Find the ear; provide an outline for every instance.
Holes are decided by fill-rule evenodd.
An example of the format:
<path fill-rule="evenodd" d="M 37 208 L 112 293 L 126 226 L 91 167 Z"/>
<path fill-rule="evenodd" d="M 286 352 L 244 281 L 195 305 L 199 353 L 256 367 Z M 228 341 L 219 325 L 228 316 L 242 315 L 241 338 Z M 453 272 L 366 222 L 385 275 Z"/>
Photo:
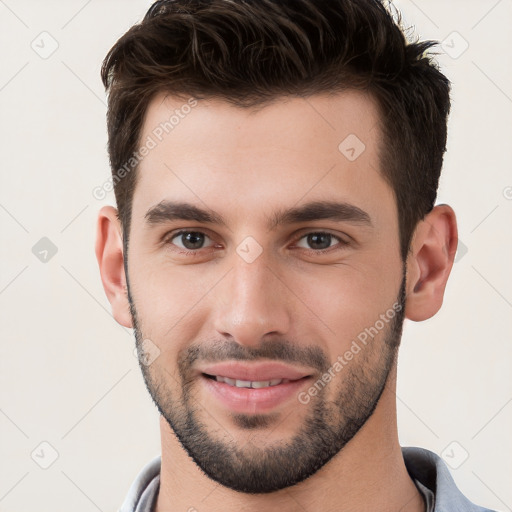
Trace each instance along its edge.
<path fill-rule="evenodd" d="M 122 231 L 121 224 L 118 218 L 116 209 L 111 206 L 103 206 L 99 212 L 97 224 L 97 232 L 95 250 L 104 289 L 112 308 L 113 316 L 118 323 L 126 327 L 132 328 L 132 322 L 129 305 L 124 266 Z"/>
<path fill-rule="evenodd" d="M 433 208 L 417 226 L 413 235 L 407 261 L 407 293 L 405 313 L 405 317 L 414 321 L 421 321 L 430 318 L 436 314 L 442 305 L 445 288 L 454 260 L 457 248 L 458 237 L 456 217 L 452 208 L 447 205 L 438 205 Z"/>

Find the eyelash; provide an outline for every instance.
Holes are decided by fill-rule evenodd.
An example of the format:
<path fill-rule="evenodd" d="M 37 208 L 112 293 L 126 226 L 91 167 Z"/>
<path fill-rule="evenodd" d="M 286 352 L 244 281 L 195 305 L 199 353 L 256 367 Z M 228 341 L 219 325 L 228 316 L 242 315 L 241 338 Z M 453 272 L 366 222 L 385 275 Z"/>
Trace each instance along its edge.
<path fill-rule="evenodd" d="M 340 246 L 338 249 L 342 249 L 350 244 L 345 240 L 338 236 L 326 231 L 310 231 L 300 236 L 293 241 L 295 243 L 312 234 L 321 235 L 329 235 L 338 241 Z M 174 245 L 171 241 L 179 236 L 188 233 L 198 233 L 206 236 L 211 239 L 206 232 L 187 229 L 177 231 L 170 234 L 164 238 L 164 245 Z M 299 248 L 311 255 L 323 255 L 331 251 L 336 249 L 336 246 L 325 249 L 318 250 Z M 179 249 L 178 254 L 189 256 L 196 256 L 203 248 L 196 250 Z"/>

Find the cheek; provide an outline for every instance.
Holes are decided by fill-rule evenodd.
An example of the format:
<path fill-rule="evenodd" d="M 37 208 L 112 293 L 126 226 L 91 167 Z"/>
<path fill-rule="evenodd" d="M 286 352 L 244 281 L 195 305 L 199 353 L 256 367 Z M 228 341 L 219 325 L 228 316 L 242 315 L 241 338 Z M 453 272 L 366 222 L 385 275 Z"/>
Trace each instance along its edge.
<path fill-rule="evenodd" d="M 137 309 L 144 312 L 144 318 L 156 318 L 163 321 L 168 325 L 172 325 L 189 310 L 193 307 L 194 303 L 212 287 L 215 282 L 213 272 L 205 273 L 205 268 L 195 264 L 185 265 L 172 264 L 165 256 L 165 251 L 160 254 L 150 254 L 130 255 L 130 285 L 133 298 L 137 305 Z"/>
<path fill-rule="evenodd" d="M 358 267 L 342 265 L 335 268 L 324 268 L 317 272 L 306 275 L 298 275 L 298 281 L 295 286 L 300 290 L 298 294 L 317 316 L 309 315 L 309 322 L 318 323 L 318 331 L 327 332 L 327 338 L 332 339 L 332 358 L 336 358 L 361 333 L 372 326 L 379 320 L 381 315 L 392 309 L 399 291 L 400 277 L 398 272 L 385 272 L 377 267 L 367 265 Z M 310 323 L 309 327 L 315 329 Z"/>
<path fill-rule="evenodd" d="M 175 268 L 163 265 L 146 264 L 135 267 L 137 262 L 133 261 L 133 268 L 130 262 L 130 290 L 136 309 L 143 337 L 149 339 L 158 346 L 167 368 L 174 367 L 178 351 L 186 346 L 197 337 L 197 333 L 204 320 L 198 317 L 202 314 L 201 299 L 215 283 L 214 275 L 209 279 L 202 277 L 194 266 Z"/>

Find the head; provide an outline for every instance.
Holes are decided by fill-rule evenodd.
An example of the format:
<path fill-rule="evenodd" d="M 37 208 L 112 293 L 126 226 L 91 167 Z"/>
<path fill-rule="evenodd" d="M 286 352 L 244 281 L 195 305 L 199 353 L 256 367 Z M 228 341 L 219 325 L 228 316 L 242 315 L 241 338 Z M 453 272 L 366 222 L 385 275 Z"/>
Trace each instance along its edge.
<path fill-rule="evenodd" d="M 434 41 L 408 43 L 398 21 L 376 0 L 313 1 L 156 1 L 141 23 L 131 28 L 111 49 L 103 62 L 102 79 L 109 93 L 108 144 L 117 208 L 105 207 L 100 214 L 97 247 L 103 282 L 117 321 L 134 329 L 139 350 L 145 382 L 157 407 L 189 455 L 207 475 L 226 486 L 244 492 L 265 493 L 291 486 L 311 476 L 347 446 L 374 414 L 395 366 L 404 317 L 421 321 L 438 312 L 456 249 L 456 223 L 452 209 L 445 205 L 434 207 L 446 140 L 450 85 L 427 53 Z M 226 383 L 213 384 L 211 365 L 236 361 L 244 363 L 283 363 L 302 377 L 287 386 L 294 391 L 278 403 L 250 402 L 234 407 L 218 397 Z"/>

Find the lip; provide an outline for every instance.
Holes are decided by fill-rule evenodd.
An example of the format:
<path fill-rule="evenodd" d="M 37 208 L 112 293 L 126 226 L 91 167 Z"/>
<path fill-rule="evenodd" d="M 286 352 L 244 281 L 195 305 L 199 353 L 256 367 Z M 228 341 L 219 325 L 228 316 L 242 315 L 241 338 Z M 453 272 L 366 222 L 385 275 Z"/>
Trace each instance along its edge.
<path fill-rule="evenodd" d="M 211 395 L 232 412 L 255 414 L 268 412 L 291 399 L 292 397 L 296 397 L 300 389 L 306 385 L 311 380 L 310 376 L 263 388 L 239 388 L 201 375 L 200 379 L 207 391 Z"/>
<path fill-rule="evenodd" d="M 207 366 L 201 369 L 200 371 L 209 375 L 226 377 L 237 380 L 254 381 L 268 381 L 274 379 L 286 379 L 292 381 L 311 376 L 314 372 L 306 370 L 302 370 L 276 362 L 269 362 L 246 364 L 248 363 L 232 362 L 226 362 Z"/>

